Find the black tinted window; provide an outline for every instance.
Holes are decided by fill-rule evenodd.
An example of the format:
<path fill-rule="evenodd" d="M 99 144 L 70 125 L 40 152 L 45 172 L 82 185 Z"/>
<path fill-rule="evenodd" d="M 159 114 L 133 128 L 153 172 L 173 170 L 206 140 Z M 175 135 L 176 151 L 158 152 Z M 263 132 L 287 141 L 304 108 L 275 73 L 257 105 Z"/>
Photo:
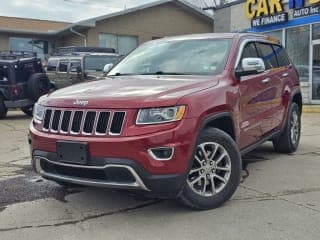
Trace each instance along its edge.
<path fill-rule="evenodd" d="M 17 82 L 26 82 L 32 74 L 42 72 L 42 69 L 41 62 L 37 62 L 31 61 L 33 62 L 21 62 L 17 64 L 17 68 L 15 70 L 15 74 L 16 72 L 15 78 Z"/>
<path fill-rule="evenodd" d="M 59 72 L 67 72 L 68 68 L 68 62 L 66 61 L 62 61 L 64 62 L 60 62 L 59 65 Z"/>
<path fill-rule="evenodd" d="M 259 57 L 254 43 L 252 42 L 253 43 L 248 43 L 244 48 L 243 50 L 241 59 L 246 58 L 255 58 Z"/>
<path fill-rule="evenodd" d="M 281 67 L 290 65 L 290 62 L 286 53 L 283 47 L 278 45 L 273 45 L 274 50 L 276 54 L 279 66 Z"/>
<path fill-rule="evenodd" d="M 58 62 L 58 60 L 50 60 L 49 58 L 47 69 L 47 71 L 56 71 L 57 66 Z"/>
<path fill-rule="evenodd" d="M 276 56 L 274 51 L 273 50 L 272 46 L 269 44 L 262 43 L 258 43 L 258 49 L 259 49 L 261 54 L 261 58 L 262 58 L 265 64 L 265 67 L 268 71 L 268 69 L 277 68 L 278 66 L 278 64 Z"/>
<path fill-rule="evenodd" d="M 81 70 L 81 63 L 79 59 L 79 61 L 75 61 L 73 60 L 70 64 L 70 71 L 73 72 L 80 72 Z"/>
<path fill-rule="evenodd" d="M 84 60 L 84 66 L 85 70 L 89 70 L 102 71 L 105 65 L 111 63 L 115 65 L 120 59 L 120 56 L 86 56 Z"/>
<path fill-rule="evenodd" d="M 5 66 L 1 65 L 0 66 L 0 84 L 4 84 L 4 83 L 8 82 L 8 67 L 4 65 Z"/>

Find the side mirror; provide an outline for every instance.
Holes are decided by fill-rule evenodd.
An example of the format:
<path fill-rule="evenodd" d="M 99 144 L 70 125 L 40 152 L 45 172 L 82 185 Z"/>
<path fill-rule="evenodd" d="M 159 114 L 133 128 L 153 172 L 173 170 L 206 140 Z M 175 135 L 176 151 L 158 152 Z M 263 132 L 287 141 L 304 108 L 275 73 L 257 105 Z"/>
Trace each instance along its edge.
<path fill-rule="evenodd" d="M 103 69 L 103 74 L 106 75 L 114 65 L 111 63 L 107 64 L 106 64 Z"/>
<path fill-rule="evenodd" d="M 253 74 L 257 74 L 265 71 L 265 66 L 264 61 L 260 58 L 246 58 L 242 59 L 241 65 L 236 71 L 236 75 L 239 79 L 242 76 L 252 75 Z"/>

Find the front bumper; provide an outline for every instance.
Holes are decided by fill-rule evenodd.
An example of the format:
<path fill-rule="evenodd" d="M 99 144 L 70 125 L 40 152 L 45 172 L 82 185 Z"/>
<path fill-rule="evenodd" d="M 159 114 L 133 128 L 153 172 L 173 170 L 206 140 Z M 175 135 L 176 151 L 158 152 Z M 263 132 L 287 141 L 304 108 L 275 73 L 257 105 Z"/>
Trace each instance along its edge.
<path fill-rule="evenodd" d="M 82 185 L 89 186 L 134 190 L 142 193 L 148 196 L 164 198 L 173 198 L 177 197 L 183 188 L 186 176 L 185 174 L 153 175 L 150 174 L 132 160 L 128 159 L 106 158 L 94 158 L 94 162 L 99 162 L 99 165 L 92 166 L 84 165 L 67 164 L 58 162 L 56 154 L 42 151 L 34 151 L 32 161 L 32 165 L 35 171 L 45 178 L 54 181 L 59 181 Z"/>
<path fill-rule="evenodd" d="M 22 100 L 6 101 L 4 101 L 5 106 L 8 108 L 19 108 L 32 106 L 34 103 L 35 102 L 29 99 L 22 99 Z"/>
<path fill-rule="evenodd" d="M 172 197 L 177 196 L 183 187 L 190 164 L 196 139 L 196 122 L 192 119 L 186 119 L 175 128 L 160 132 L 131 137 L 118 136 L 114 137 L 73 136 L 42 132 L 36 129 L 31 122 L 29 138 L 34 169 L 44 177 L 50 179 L 58 181 L 64 181 L 83 185 L 141 190 L 148 195 L 160 197 Z M 63 141 L 84 142 L 88 143 L 89 158 L 87 165 L 77 165 L 61 163 L 57 160 L 56 147 L 57 141 Z M 174 148 L 174 153 L 171 159 L 166 161 L 155 160 L 148 152 L 149 148 L 169 146 Z M 125 176 L 125 179 L 110 178 L 110 174 L 109 170 L 116 167 L 115 175 L 122 176 L 121 170 L 126 171 L 129 176 Z"/>

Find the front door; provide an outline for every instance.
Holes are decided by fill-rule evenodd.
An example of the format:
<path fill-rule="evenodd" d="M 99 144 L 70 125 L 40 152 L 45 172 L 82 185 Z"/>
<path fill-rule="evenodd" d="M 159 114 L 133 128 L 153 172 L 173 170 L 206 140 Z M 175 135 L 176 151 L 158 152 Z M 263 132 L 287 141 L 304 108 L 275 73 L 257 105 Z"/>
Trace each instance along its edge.
<path fill-rule="evenodd" d="M 314 40 L 312 46 L 312 52 L 311 71 L 311 99 L 312 103 L 320 103 L 320 40 Z"/>
<path fill-rule="evenodd" d="M 72 83 L 69 72 L 69 60 L 67 59 L 61 59 L 58 64 L 58 66 L 56 76 L 54 82 L 56 89 L 59 89 L 72 85 Z"/>

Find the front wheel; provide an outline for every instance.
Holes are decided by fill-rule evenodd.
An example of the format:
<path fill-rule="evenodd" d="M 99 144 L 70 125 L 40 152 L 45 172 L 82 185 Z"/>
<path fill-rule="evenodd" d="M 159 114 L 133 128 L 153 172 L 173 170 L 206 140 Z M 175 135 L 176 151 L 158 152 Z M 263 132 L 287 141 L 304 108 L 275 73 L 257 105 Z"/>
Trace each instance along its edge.
<path fill-rule="evenodd" d="M 218 207 L 228 200 L 232 196 L 240 182 L 241 168 L 241 157 L 236 144 L 230 136 L 221 130 L 213 128 L 207 128 L 200 135 L 193 159 L 193 164 L 188 174 L 185 186 L 180 197 L 183 204 L 195 209 L 212 209 Z"/>
<path fill-rule="evenodd" d="M 280 136 L 275 139 L 273 139 L 273 145 L 276 152 L 285 153 L 291 153 L 297 150 L 299 144 L 301 131 L 301 111 L 299 107 L 296 103 L 292 102 L 289 109 L 285 127 L 284 127 L 283 131 Z"/>

